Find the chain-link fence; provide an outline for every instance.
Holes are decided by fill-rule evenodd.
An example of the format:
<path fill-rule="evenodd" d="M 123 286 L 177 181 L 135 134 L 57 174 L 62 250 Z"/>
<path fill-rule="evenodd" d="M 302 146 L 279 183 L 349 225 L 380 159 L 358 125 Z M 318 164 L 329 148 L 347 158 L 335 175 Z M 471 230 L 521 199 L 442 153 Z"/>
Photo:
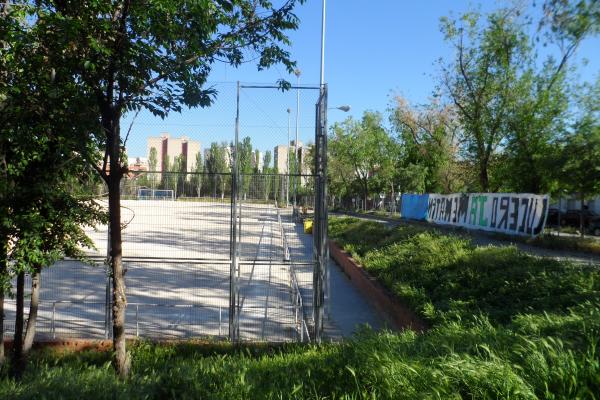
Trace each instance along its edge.
<path fill-rule="evenodd" d="M 157 140 L 149 138 L 147 163 L 131 162 L 121 185 L 123 257 L 128 300 L 126 319 L 127 335 L 151 338 L 219 337 L 239 341 L 307 341 L 321 334 L 315 327 L 322 296 L 314 291 L 315 275 L 323 268 L 324 258 L 316 253 L 316 243 L 323 243 L 322 230 L 318 241 L 303 229 L 303 220 L 315 216 L 318 221 L 326 218 L 319 209 L 319 185 L 325 185 L 315 172 L 314 146 L 282 140 L 290 135 L 290 112 L 287 127 L 269 117 L 266 104 L 282 101 L 277 97 L 289 98 L 290 93 L 271 88 L 237 85 L 237 102 L 222 107 L 236 109 L 237 117 L 233 123 L 213 124 L 217 132 L 230 127 L 231 141 L 213 142 L 202 151 L 200 145 L 193 149 L 189 141 L 174 153 L 164 144 L 173 138 L 164 134 Z M 86 230 L 96 247 L 87 251 L 88 261 L 63 260 L 43 270 L 37 329 L 39 336 L 54 338 L 80 337 L 95 338 L 111 338 L 111 281 L 106 261 L 109 251 L 107 225 Z M 249 147 L 250 139 L 239 140 L 240 134 L 258 129 L 273 136 L 273 164 L 266 163 L 268 157 Z M 314 126 L 322 118 L 314 114 L 317 91 L 312 88 L 297 88 L 312 93 L 303 119 L 297 119 L 299 137 L 324 131 Z M 107 188 L 99 179 L 93 179 L 81 192 L 93 195 L 101 205 L 108 206 Z M 6 333 L 14 332 L 14 300 L 7 300 L 5 309 Z M 257 113 L 267 115 L 262 126 L 254 122 Z M 147 128 L 152 126 L 144 120 L 133 122 Z M 221 103 L 231 98 L 226 89 Z M 240 118 L 250 114 L 247 124 Z"/>

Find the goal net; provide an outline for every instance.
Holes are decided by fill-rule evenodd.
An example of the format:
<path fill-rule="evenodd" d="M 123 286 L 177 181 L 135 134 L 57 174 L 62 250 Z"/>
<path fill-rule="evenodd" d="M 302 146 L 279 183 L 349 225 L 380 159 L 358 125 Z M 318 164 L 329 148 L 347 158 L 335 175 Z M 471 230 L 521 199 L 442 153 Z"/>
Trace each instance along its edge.
<path fill-rule="evenodd" d="M 137 196 L 139 200 L 175 200 L 174 190 L 160 189 L 148 189 L 144 188 L 138 190 L 138 196 Z"/>

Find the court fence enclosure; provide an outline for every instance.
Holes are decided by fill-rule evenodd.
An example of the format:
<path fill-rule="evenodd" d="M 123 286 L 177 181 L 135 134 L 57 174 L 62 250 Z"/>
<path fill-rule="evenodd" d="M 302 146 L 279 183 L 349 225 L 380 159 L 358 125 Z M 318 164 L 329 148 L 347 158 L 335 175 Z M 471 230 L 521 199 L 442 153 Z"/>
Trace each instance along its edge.
<path fill-rule="evenodd" d="M 245 86 L 238 83 L 221 87 L 222 99 L 231 110 L 232 123 L 227 125 L 232 139 L 227 151 L 229 159 L 220 170 L 187 171 L 147 170 L 130 172 L 122 179 L 121 196 L 123 255 L 127 293 L 126 327 L 128 336 L 155 339 L 171 339 L 201 337 L 223 338 L 233 341 L 320 341 L 326 285 L 326 189 L 326 87 L 298 86 L 282 92 L 275 86 Z M 102 339 L 111 338 L 111 280 L 107 261 L 109 254 L 108 228 L 104 225 L 86 231 L 97 247 L 87 253 L 87 261 L 64 259 L 42 271 L 40 300 L 37 323 L 37 338 L 52 339 L 79 338 Z M 302 128 L 314 135 L 314 159 L 310 169 L 288 167 L 286 173 L 255 169 L 250 173 L 241 170 L 240 136 L 256 132 L 256 124 L 248 122 L 252 129 L 245 126 L 243 116 L 257 114 L 252 105 L 283 101 L 292 95 L 295 102 L 296 91 L 303 94 L 304 101 L 310 103 Z M 99 179 L 88 183 L 84 191 L 107 208 L 108 199 L 105 185 Z M 5 335 L 14 333 L 15 301 L 9 299 L 5 301 Z M 314 218 L 315 228 L 312 235 L 304 233 L 302 218 Z M 280 125 L 272 124 L 263 129 L 286 133 Z"/>

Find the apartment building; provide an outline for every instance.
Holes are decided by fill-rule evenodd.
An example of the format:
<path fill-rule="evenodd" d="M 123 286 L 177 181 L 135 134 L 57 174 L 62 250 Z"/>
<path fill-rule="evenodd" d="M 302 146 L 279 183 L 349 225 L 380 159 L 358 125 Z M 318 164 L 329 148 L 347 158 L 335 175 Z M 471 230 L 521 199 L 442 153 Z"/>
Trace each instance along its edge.
<path fill-rule="evenodd" d="M 201 152 L 201 143 L 190 139 L 184 136 L 179 138 L 173 138 L 167 133 L 163 133 L 158 137 L 148 137 L 147 142 L 148 160 L 150 160 L 150 154 L 153 147 L 157 152 L 157 161 L 156 170 L 164 172 L 166 168 L 167 162 L 171 165 L 176 157 L 183 156 L 186 172 L 194 172 L 197 155 Z"/>
<path fill-rule="evenodd" d="M 274 166 L 280 174 L 288 174 L 288 161 L 289 147 L 285 145 L 278 145 L 274 147 L 273 158 L 274 156 Z"/>

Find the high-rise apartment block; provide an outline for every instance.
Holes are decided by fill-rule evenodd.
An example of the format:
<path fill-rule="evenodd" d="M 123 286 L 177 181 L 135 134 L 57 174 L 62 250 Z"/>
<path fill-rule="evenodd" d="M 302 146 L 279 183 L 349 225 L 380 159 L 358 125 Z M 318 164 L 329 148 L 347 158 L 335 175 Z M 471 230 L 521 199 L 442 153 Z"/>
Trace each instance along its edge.
<path fill-rule="evenodd" d="M 183 161 L 185 166 L 184 170 L 188 172 L 194 171 L 196 166 L 196 160 L 197 156 L 201 151 L 201 143 L 190 139 L 186 137 L 176 138 L 171 138 L 168 133 L 162 133 L 160 137 L 149 137 L 147 141 L 148 159 L 150 164 L 152 148 L 156 149 L 157 157 L 155 169 L 158 171 L 165 172 L 167 164 L 172 165 L 176 157 L 183 157 Z M 149 165 L 150 170 L 155 166 Z"/>
<path fill-rule="evenodd" d="M 287 174 L 288 170 L 288 161 L 289 147 L 285 145 L 278 145 L 274 147 L 274 166 L 280 174 Z"/>
<path fill-rule="evenodd" d="M 290 152 L 294 152 L 296 149 L 295 145 L 295 141 L 291 140 L 289 146 L 283 145 L 279 145 L 274 148 L 274 165 L 278 170 L 279 173 L 284 174 L 288 174 L 288 159 Z M 298 141 L 297 151 L 300 168 L 301 171 L 299 173 L 304 174 L 308 173 L 305 166 L 304 157 L 306 154 L 307 148 L 305 148 L 302 142 Z M 293 165 L 289 165 L 290 173 L 298 173 L 295 169 L 295 165 L 291 164 Z M 293 159 L 289 161 L 293 163 Z"/>

